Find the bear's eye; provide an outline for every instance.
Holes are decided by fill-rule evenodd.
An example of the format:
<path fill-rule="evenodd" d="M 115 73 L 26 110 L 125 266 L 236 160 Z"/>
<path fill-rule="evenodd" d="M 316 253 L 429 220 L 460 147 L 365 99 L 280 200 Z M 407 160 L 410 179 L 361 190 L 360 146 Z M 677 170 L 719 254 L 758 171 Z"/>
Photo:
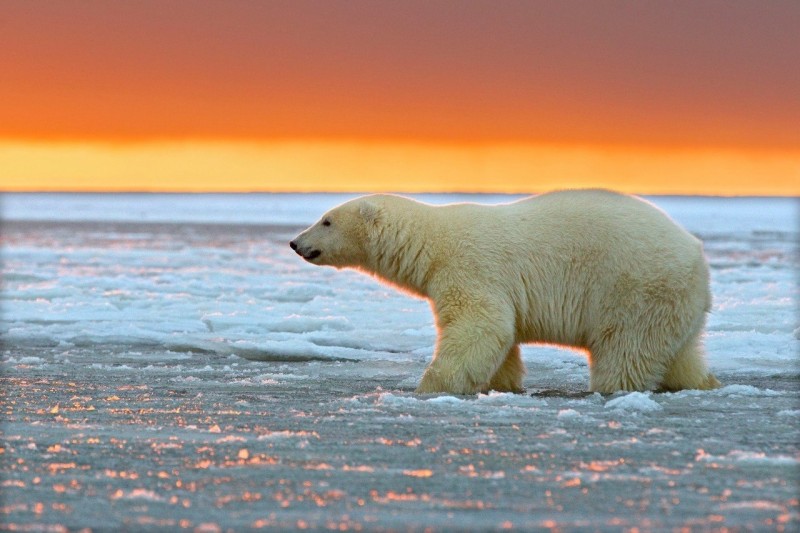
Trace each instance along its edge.
<path fill-rule="evenodd" d="M 328 219 L 324 219 L 322 223 L 323 226 L 330 226 L 331 224 L 330 220 Z"/>

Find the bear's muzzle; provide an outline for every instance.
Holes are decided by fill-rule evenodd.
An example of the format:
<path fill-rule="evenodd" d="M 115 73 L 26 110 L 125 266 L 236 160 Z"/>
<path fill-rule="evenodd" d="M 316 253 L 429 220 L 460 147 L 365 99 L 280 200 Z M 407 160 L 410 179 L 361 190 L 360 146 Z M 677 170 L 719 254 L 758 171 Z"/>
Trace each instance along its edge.
<path fill-rule="evenodd" d="M 294 240 L 289 243 L 290 248 L 293 250 L 304 259 L 308 261 L 312 261 L 321 255 L 321 250 L 315 249 L 310 251 L 306 248 L 300 248 Z"/>

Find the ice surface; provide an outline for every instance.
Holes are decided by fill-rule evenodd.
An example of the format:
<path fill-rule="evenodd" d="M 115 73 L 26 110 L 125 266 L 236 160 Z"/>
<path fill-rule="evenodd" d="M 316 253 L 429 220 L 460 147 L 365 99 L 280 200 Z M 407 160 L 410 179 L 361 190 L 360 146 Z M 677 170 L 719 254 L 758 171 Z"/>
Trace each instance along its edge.
<path fill-rule="evenodd" d="M 552 347 L 524 346 L 527 395 L 489 393 L 472 397 L 412 394 L 435 345 L 435 331 L 429 306 L 358 273 L 313 267 L 299 260 L 286 244 L 297 231 L 349 195 L 14 195 L 3 195 L 2 258 L 2 426 L 0 523 L 22 529 L 95 528 L 234 530 L 264 527 L 334 529 L 527 529 L 590 527 L 798 529 L 798 412 L 798 203 L 793 199 L 654 198 L 650 199 L 703 240 L 711 267 L 714 304 L 705 341 L 710 365 L 725 386 L 719 390 L 670 393 L 586 394 L 589 367 L 582 353 Z M 512 201 L 515 197 L 446 196 L 422 197 L 435 203 Z"/>

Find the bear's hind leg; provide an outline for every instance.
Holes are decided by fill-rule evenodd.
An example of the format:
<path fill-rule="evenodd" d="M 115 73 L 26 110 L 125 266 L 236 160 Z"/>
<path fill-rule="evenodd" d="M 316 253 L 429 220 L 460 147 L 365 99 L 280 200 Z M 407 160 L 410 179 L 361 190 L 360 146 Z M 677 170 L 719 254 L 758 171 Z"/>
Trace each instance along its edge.
<path fill-rule="evenodd" d="M 613 344 L 594 348 L 590 350 L 590 388 L 591 392 L 610 393 L 621 391 L 640 391 L 655 390 L 659 386 L 666 371 L 664 357 L 655 356 L 637 347 Z"/>
<path fill-rule="evenodd" d="M 510 392 L 519 393 L 524 392 L 522 384 L 523 378 L 525 374 L 525 368 L 521 358 L 519 345 L 514 345 L 509 351 L 505 359 L 490 381 L 486 390 L 494 390 L 500 392 Z"/>
<path fill-rule="evenodd" d="M 718 388 L 722 385 L 708 370 L 704 359 L 702 346 L 700 340 L 700 332 L 691 337 L 677 353 L 672 360 L 660 385 L 661 390 L 676 391 L 687 389 L 709 390 Z"/>
<path fill-rule="evenodd" d="M 593 352 L 590 364 L 590 391 L 605 394 L 609 394 L 620 391 L 643 391 L 655 389 L 658 382 L 640 372 L 632 372 L 628 369 L 619 367 L 618 363 L 610 361 L 610 357 L 598 357 Z"/>

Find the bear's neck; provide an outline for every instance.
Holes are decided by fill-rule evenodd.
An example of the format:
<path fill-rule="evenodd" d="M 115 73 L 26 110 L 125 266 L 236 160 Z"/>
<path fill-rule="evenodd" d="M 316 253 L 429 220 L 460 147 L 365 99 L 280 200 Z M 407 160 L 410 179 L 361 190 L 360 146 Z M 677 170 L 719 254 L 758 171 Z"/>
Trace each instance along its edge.
<path fill-rule="evenodd" d="M 408 211 L 422 211 L 419 213 L 406 211 L 400 220 L 382 221 L 373 237 L 376 245 L 371 247 L 374 252 L 367 267 L 370 273 L 403 289 L 422 297 L 428 297 L 428 286 L 437 269 L 438 262 L 435 255 L 437 247 L 432 241 L 435 237 L 429 230 L 435 207 L 414 205 Z"/>

